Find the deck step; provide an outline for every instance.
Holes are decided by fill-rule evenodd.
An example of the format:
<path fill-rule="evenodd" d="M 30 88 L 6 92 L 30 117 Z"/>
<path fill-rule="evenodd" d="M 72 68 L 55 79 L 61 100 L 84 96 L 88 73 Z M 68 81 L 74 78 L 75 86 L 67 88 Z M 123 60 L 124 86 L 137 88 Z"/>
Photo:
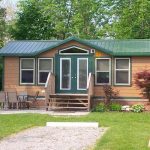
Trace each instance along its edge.
<path fill-rule="evenodd" d="M 84 105 L 88 105 L 88 103 L 73 103 L 61 102 L 53 102 L 53 104 L 64 104 L 73 105 L 77 105 L 75 104 L 79 105 L 77 104 Z"/>
<path fill-rule="evenodd" d="M 87 101 L 89 99 L 78 98 L 74 98 L 76 99 L 72 98 L 73 99 L 69 98 L 51 98 L 58 101 Z"/>
<path fill-rule="evenodd" d="M 69 107 L 71 106 L 67 107 L 58 106 L 54 106 L 56 107 L 52 106 L 52 109 L 67 109 L 65 108 L 70 109 L 88 109 L 88 107 Z"/>
<path fill-rule="evenodd" d="M 82 98 L 88 98 L 88 95 L 86 94 L 72 94 L 74 95 L 68 94 L 57 94 L 59 95 L 55 94 L 53 94 L 49 96 L 51 97 L 49 98 L 69 98 L 67 99 L 71 98 L 69 99 L 75 98 L 73 99 Z"/>
<path fill-rule="evenodd" d="M 89 109 L 88 96 L 87 94 L 53 94 L 49 95 L 49 97 L 50 103 L 48 104 L 49 108 L 54 109 L 74 109 L 87 110 Z"/>

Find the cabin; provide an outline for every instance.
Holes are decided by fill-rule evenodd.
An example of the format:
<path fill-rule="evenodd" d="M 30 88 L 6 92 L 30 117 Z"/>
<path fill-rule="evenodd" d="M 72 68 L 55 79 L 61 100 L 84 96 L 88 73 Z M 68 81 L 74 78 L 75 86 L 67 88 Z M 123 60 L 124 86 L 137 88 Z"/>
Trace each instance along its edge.
<path fill-rule="evenodd" d="M 38 90 L 42 98 L 38 100 L 38 107 L 49 109 L 50 107 L 57 108 L 81 109 L 90 110 L 92 106 L 104 99 L 103 85 L 107 84 L 110 85 L 119 91 L 119 97 L 114 100 L 124 104 L 144 103 L 148 100 L 142 98 L 140 91 L 134 84 L 134 74 L 144 69 L 150 69 L 150 39 L 140 39 L 118 40 L 85 40 L 74 37 L 71 37 L 64 40 L 32 40 L 10 41 L 0 50 L 0 54 L 3 58 L 4 71 L 3 74 L 3 91 L 14 91 L 18 92 L 25 91 L 30 95 L 34 95 Z"/>

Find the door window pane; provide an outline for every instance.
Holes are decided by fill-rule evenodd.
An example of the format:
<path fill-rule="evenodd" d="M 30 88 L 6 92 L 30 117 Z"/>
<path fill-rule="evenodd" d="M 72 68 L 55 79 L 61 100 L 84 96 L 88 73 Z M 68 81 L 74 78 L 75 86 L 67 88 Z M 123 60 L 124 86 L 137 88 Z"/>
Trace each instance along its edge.
<path fill-rule="evenodd" d="M 79 89 L 86 89 L 87 83 L 87 59 L 79 59 L 79 78 L 78 76 L 79 80 L 78 83 L 79 81 Z"/>
<path fill-rule="evenodd" d="M 61 66 L 62 70 L 61 79 L 61 88 L 64 89 L 69 89 L 70 87 L 70 74 L 71 76 L 70 71 L 70 60 L 68 59 L 63 59 L 62 62 Z"/>

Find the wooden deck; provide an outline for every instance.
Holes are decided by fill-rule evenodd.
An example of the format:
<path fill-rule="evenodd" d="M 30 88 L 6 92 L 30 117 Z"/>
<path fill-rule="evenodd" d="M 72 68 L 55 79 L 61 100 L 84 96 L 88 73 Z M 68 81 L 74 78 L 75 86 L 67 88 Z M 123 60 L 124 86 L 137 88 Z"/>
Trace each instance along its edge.
<path fill-rule="evenodd" d="M 90 78 L 88 78 L 86 94 L 65 94 L 55 93 L 55 78 L 54 74 L 50 73 L 47 80 L 45 87 L 46 103 L 46 110 L 79 110 L 85 110 L 90 111 L 91 107 L 91 98 L 93 94 L 94 81 L 93 76 L 90 72 L 89 77 Z"/>

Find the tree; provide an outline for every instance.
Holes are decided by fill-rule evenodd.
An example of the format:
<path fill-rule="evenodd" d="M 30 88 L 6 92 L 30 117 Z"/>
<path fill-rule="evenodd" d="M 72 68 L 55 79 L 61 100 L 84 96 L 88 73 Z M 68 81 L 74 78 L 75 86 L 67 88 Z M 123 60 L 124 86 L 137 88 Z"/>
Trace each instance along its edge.
<path fill-rule="evenodd" d="M 119 0 L 115 0 L 113 6 L 112 14 L 113 22 L 114 23 L 110 24 L 111 28 L 109 28 L 110 34 L 111 35 L 118 39 L 141 39 L 150 38 L 150 1 L 148 0 L 123 0 L 125 1 Z"/>
<path fill-rule="evenodd" d="M 106 17 L 104 13 L 104 5 L 105 3 L 100 0 L 42 0 L 44 1 L 38 0 L 23 0 L 25 1 L 21 1 L 19 7 L 18 16 L 16 19 L 15 23 L 11 29 L 11 33 L 13 38 L 18 39 L 64 39 L 70 36 L 74 35 L 78 37 L 85 38 L 97 38 L 100 32 L 99 28 L 105 24 L 106 22 Z"/>
<path fill-rule="evenodd" d="M 49 39 L 50 35 L 52 38 L 54 34 L 53 24 L 50 22 L 48 17 L 50 17 L 51 16 L 44 15 L 41 13 L 43 8 L 43 4 L 42 1 L 32 0 L 24 0 L 26 1 L 21 1 L 19 7 L 19 11 L 17 12 L 18 16 L 14 22 L 10 29 L 10 32 L 13 38 L 23 40 L 27 39 L 25 40 L 31 39 L 29 40 L 36 39 L 34 40 L 43 39 Z"/>
<path fill-rule="evenodd" d="M 6 24 L 5 19 L 5 9 L 1 7 L 0 8 L 0 48 L 3 46 L 5 38 L 5 28 Z M 2 0 L 0 0 L 0 1 L 1 1 Z"/>
<path fill-rule="evenodd" d="M 141 95 L 142 93 L 143 97 L 148 99 L 150 103 L 150 70 L 143 70 L 143 71 L 136 73 L 135 78 L 135 84 L 141 91 Z"/>

